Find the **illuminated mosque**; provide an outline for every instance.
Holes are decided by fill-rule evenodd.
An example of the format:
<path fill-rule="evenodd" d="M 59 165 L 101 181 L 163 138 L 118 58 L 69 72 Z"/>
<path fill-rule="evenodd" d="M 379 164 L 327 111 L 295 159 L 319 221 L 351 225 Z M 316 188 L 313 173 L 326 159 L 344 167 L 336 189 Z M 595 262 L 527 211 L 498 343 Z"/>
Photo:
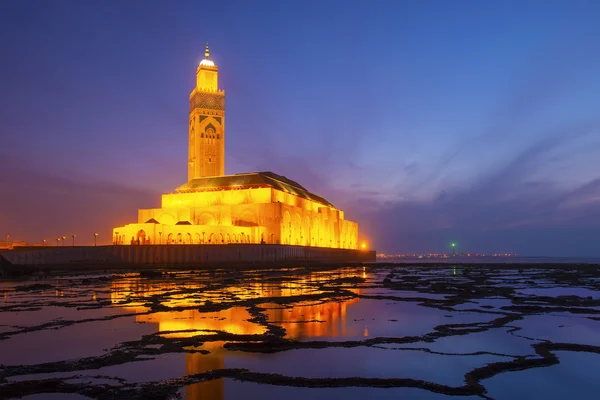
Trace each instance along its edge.
<path fill-rule="evenodd" d="M 310 192 L 297 182 L 271 172 L 256 172 L 225 175 L 225 92 L 218 87 L 218 68 L 210 58 L 210 52 L 207 44 L 204 59 L 200 62 L 196 72 L 196 84 L 190 95 L 188 168 L 188 182 L 177 188 L 175 193 L 163 194 L 161 208 L 138 209 L 138 222 L 113 229 L 113 240 L 115 244 L 206 244 L 257 243 L 356 249 L 358 237 L 358 224 L 344 219 L 344 212 L 334 206 L 324 198 Z"/>

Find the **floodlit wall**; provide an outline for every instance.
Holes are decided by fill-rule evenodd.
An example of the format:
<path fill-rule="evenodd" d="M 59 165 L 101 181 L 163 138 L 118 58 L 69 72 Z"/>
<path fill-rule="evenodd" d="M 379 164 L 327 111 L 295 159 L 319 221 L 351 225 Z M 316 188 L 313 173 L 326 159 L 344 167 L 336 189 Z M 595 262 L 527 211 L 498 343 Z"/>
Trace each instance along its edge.
<path fill-rule="evenodd" d="M 212 244 L 247 243 L 284 244 L 306 246 L 354 249 L 358 248 L 358 223 L 345 220 L 342 211 L 317 202 L 271 188 L 256 188 L 252 189 L 232 189 L 162 195 L 162 208 L 150 209 L 140 209 L 138 213 L 138 223 L 115 228 L 113 232 L 113 244 Z"/>

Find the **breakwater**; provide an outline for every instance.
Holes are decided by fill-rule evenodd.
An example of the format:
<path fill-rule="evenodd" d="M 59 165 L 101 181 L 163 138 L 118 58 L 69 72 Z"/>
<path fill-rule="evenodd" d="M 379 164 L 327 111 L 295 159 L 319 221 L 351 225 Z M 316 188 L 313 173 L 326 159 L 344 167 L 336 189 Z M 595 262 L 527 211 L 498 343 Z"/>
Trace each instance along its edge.
<path fill-rule="evenodd" d="M 4 259 L 14 265 L 48 266 L 59 265 L 68 266 L 111 265 L 173 265 L 208 266 L 217 265 L 222 266 L 251 263 L 272 264 L 290 262 L 329 263 L 354 263 L 375 261 L 375 251 L 267 244 L 236 244 L 216 245 L 197 244 L 195 245 L 126 245 L 53 247 L 24 247 L 0 253 Z"/>

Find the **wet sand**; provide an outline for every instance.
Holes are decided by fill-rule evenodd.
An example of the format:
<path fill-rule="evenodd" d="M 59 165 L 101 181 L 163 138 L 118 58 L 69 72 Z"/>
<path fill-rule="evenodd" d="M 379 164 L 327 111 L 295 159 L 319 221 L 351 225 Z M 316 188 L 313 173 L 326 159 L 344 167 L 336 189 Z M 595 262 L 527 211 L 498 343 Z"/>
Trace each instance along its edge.
<path fill-rule="evenodd" d="M 373 264 L 368 266 L 231 270 L 177 270 L 84 274 L 0 282 L 0 399 L 57 393 L 77 394 L 81 398 L 157 398 L 215 399 L 254 396 L 376 398 L 438 398 L 448 396 L 471 398 L 509 398 L 526 393 L 550 399 L 568 389 L 573 396 L 592 397 L 600 385 L 592 379 L 581 378 L 576 386 L 559 380 L 572 374 L 585 378 L 588 363 L 600 363 L 600 266 L 593 265 L 437 265 Z M 537 380 L 550 382 L 539 387 L 528 384 Z"/>

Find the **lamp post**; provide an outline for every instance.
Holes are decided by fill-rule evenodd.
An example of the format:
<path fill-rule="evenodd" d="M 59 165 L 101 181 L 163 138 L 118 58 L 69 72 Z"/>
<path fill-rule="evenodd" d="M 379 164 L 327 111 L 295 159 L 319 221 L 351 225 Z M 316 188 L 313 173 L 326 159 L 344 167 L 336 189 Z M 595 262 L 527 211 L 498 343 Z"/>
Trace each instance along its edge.
<path fill-rule="evenodd" d="M 97 244 L 97 239 L 98 233 L 94 233 L 94 245 L 96 248 Z"/>
<path fill-rule="evenodd" d="M 115 245 L 118 245 L 119 243 L 119 232 L 117 231 L 115 231 Z"/>
<path fill-rule="evenodd" d="M 62 236 L 61 241 L 62 239 L 62 246 L 64 247 L 65 242 L 66 238 L 66 236 Z"/>
<path fill-rule="evenodd" d="M 57 248 L 59 245 L 59 241 L 62 239 L 58 238 L 56 240 L 57 244 Z"/>
<path fill-rule="evenodd" d="M 6 243 L 7 247 L 9 246 L 9 242 L 10 234 L 6 234 Z"/>
<path fill-rule="evenodd" d="M 74 248 L 75 244 L 75 239 L 76 235 L 74 234 L 72 234 L 72 245 Z"/>
<path fill-rule="evenodd" d="M 202 232 L 202 244 L 206 243 L 205 242 L 205 232 Z"/>
<path fill-rule="evenodd" d="M 42 245 L 45 246 L 46 242 L 46 239 L 43 239 L 42 241 Z"/>
<path fill-rule="evenodd" d="M 159 233 L 159 244 L 163 245 L 162 244 L 162 231 L 157 232 Z"/>
<path fill-rule="evenodd" d="M 457 244 L 453 243 L 451 245 L 452 247 L 453 255 L 455 255 L 455 245 Z"/>

